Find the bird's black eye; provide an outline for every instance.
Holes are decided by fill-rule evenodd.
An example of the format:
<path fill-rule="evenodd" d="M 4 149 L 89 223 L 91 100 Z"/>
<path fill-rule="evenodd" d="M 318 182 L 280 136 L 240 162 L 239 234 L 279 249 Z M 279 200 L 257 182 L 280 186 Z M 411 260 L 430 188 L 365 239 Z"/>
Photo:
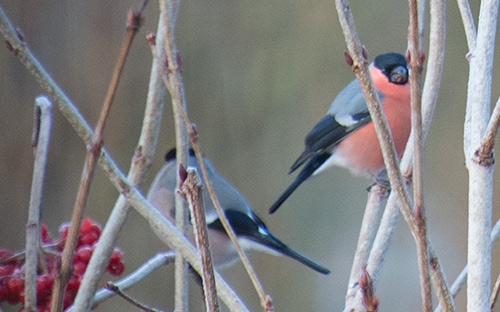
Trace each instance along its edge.
<path fill-rule="evenodd" d="M 389 75 L 389 78 L 390 82 L 397 84 L 405 84 L 408 80 L 408 71 L 406 67 L 404 66 L 397 66 L 392 69 Z"/>

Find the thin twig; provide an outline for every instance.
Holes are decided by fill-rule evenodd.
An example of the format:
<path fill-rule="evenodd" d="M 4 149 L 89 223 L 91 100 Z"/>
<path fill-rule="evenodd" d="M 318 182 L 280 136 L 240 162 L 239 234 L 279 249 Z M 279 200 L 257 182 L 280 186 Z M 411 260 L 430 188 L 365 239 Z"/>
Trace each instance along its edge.
<path fill-rule="evenodd" d="M 157 269 L 163 266 L 173 262 L 175 257 L 174 252 L 170 251 L 168 252 L 162 252 L 157 254 L 153 257 L 143 264 L 133 272 L 128 275 L 122 279 L 113 283 L 118 287 L 123 290 L 125 290 L 133 286 L 148 276 Z M 98 304 L 113 296 L 115 294 L 108 290 L 103 288 L 98 291 L 95 295 L 94 300 L 93 299 L 94 304 Z"/>
<path fill-rule="evenodd" d="M 435 289 L 437 297 L 439 301 L 441 306 L 443 306 L 446 312 L 454 312 L 456 309 L 454 301 L 449 289 L 448 284 L 445 277 L 437 257 L 434 251 L 430 242 L 428 242 L 429 256 L 429 263 L 433 285 L 441 287 Z"/>
<path fill-rule="evenodd" d="M 468 0 L 457 0 L 458 7 L 461 15 L 467 41 L 469 52 L 471 52 L 475 44 L 477 36 L 476 28 L 470 4 Z"/>
<path fill-rule="evenodd" d="M 162 312 L 164 311 L 158 309 L 152 308 L 144 304 L 133 298 L 129 295 L 122 291 L 119 286 L 118 286 L 113 283 L 109 282 L 105 284 L 105 288 L 115 293 L 122 298 L 134 306 L 142 310 L 142 311 L 153 312 Z"/>
<path fill-rule="evenodd" d="M 37 144 L 32 147 L 36 150 L 35 155 L 29 212 L 26 230 L 26 251 L 25 274 L 25 299 L 24 306 L 26 311 L 37 311 L 36 292 L 37 262 L 38 258 L 38 248 L 40 240 L 40 220 L 43 184 L 49 147 L 52 122 L 52 103 L 48 97 L 43 95 L 37 97 L 35 101 L 35 125 L 33 141 Z"/>
<path fill-rule="evenodd" d="M 215 311 L 219 311 L 219 307 L 215 285 L 213 267 L 211 256 L 207 231 L 206 219 L 202 194 L 202 185 L 198 176 L 196 169 L 188 169 L 187 171 L 181 166 L 179 166 L 179 170 L 184 172 L 178 175 L 185 177 L 184 181 L 180 188 L 182 193 L 187 199 L 191 216 L 191 220 L 193 227 L 194 235 L 197 248 L 200 254 L 202 266 L 202 279 L 206 309 L 210 312 Z"/>
<path fill-rule="evenodd" d="M 422 125 L 421 102 L 422 90 L 421 79 L 423 67 L 420 47 L 419 16 L 423 16 L 424 12 L 418 12 L 418 5 L 416 0 L 409 0 L 409 17 L 410 23 L 408 37 L 408 46 L 410 86 L 411 100 L 411 121 L 414 138 L 413 187 L 413 192 L 414 206 L 417 235 L 416 243 L 417 243 L 418 264 L 420 276 L 421 295 L 422 301 L 423 311 L 429 312 L 432 311 L 432 297 L 427 246 L 427 239 L 426 220 L 423 193 L 423 144 Z"/>
<path fill-rule="evenodd" d="M 475 154 L 477 155 L 479 163 L 486 165 L 494 164 L 494 155 L 493 150 L 495 143 L 496 136 L 500 125 L 500 97 L 497 101 L 482 141 L 481 145 L 478 149 Z"/>
<path fill-rule="evenodd" d="M 185 97 L 185 92 L 183 80 L 180 70 L 180 59 L 175 40 L 175 28 L 180 1 L 174 0 L 170 1 L 162 0 L 159 1 L 160 15 L 166 29 L 165 36 L 165 44 L 166 66 L 168 74 L 168 84 L 173 108 L 177 151 L 176 157 L 178 163 L 186 168 L 188 159 L 189 141 L 186 124 L 182 120 L 177 107 L 182 107 L 187 113 L 187 105 Z M 188 285 L 188 264 L 183 258 L 181 254 L 176 254 L 175 269 L 175 309 L 185 311 L 189 310 Z M 180 194 L 175 193 L 175 222 L 180 231 L 186 234 L 188 230 L 188 211 L 184 199 Z M 177 185 L 181 185 L 181 178 L 177 174 Z"/>
<path fill-rule="evenodd" d="M 100 154 L 103 143 L 103 134 L 106 121 L 109 114 L 118 85 L 131 46 L 136 34 L 142 23 L 142 11 L 135 12 L 130 9 L 127 19 L 127 30 L 113 74 L 94 134 L 92 138 L 92 143 L 87 146 L 87 152 L 85 162 L 74 208 L 70 226 L 62 254 L 60 272 L 55 278 L 52 295 L 51 308 L 51 312 L 57 312 L 61 310 L 63 305 L 65 285 L 71 274 L 71 269 L 74 250 L 77 242 L 81 223 L 90 188 L 91 183 L 95 169 L 97 159 Z M 142 10 L 146 7 L 143 5 Z M 146 4 L 148 0 L 144 0 Z"/>
<path fill-rule="evenodd" d="M 492 291 L 490 302 L 490 309 L 492 312 L 497 301 L 499 293 L 500 293 L 500 272 L 496 280 L 494 287 Z"/>
<path fill-rule="evenodd" d="M 349 284 L 346 297 L 346 301 L 348 301 L 355 296 L 357 291 L 356 287 L 352 287 L 358 282 L 363 267 L 366 265 L 373 243 L 382 212 L 381 206 L 388 193 L 388 188 L 380 184 L 374 184 L 370 189 L 363 219 L 361 227 L 355 254 L 351 268 L 351 272 L 349 280 Z"/>

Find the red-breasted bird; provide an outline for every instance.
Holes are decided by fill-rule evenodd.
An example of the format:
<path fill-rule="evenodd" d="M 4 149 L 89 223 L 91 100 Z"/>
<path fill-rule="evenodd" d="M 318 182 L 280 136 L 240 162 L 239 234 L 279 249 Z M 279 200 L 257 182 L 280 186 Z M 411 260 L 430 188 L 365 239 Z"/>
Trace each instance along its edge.
<path fill-rule="evenodd" d="M 330 274 L 329 270 L 315 262 L 306 256 L 290 248 L 271 233 L 263 222 L 251 209 L 244 196 L 222 176 L 218 173 L 208 159 L 204 157 L 204 162 L 210 179 L 221 206 L 242 248 L 247 251 L 259 251 L 277 255 L 283 255 L 291 258 L 322 274 Z M 189 151 L 188 168 L 193 168 L 198 170 L 203 187 L 202 195 L 204 204 L 210 249 L 213 265 L 219 269 L 234 264 L 239 258 L 235 248 L 223 227 L 203 181 L 197 160 L 192 149 Z M 147 196 L 149 201 L 166 217 L 173 220 L 175 206 L 174 201 L 178 168 L 176 160 L 176 150 L 172 149 L 165 157 L 166 162 L 154 179 Z M 190 240 L 194 241 L 192 228 L 190 226 Z"/>
<path fill-rule="evenodd" d="M 269 212 L 274 213 L 299 185 L 309 178 L 333 166 L 340 166 L 348 168 L 352 173 L 370 175 L 376 178 L 383 172 L 385 168 L 380 146 L 359 82 L 356 78 L 342 90 L 333 101 L 325 117 L 318 122 L 305 139 L 305 150 L 291 167 L 289 174 L 304 165 L 302 169 L 295 179 L 286 189 L 271 207 Z M 407 142 L 411 129 L 410 87 L 408 81 L 408 72 L 406 58 L 398 53 L 385 53 L 377 56 L 370 66 L 370 73 L 391 130 L 397 154 L 401 157 Z"/>

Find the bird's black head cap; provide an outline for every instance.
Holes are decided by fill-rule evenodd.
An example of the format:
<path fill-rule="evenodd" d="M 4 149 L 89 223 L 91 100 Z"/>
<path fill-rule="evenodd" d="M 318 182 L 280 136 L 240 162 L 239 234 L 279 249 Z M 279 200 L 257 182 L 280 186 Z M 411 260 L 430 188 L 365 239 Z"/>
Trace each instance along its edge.
<path fill-rule="evenodd" d="M 381 70 L 384 74 L 388 78 L 390 82 L 397 84 L 406 84 L 408 80 L 408 74 L 407 63 L 405 57 L 401 54 L 393 52 L 378 55 L 374 60 L 374 65 Z"/>
<path fill-rule="evenodd" d="M 176 159 L 176 149 L 175 147 L 170 150 L 169 150 L 165 156 L 165 161 L 168 162 L 168 161 Z M 189 150 L 189 156 L 191 156 L 195 157 L 195 154 L 193 149 L 191 147 Z"/>

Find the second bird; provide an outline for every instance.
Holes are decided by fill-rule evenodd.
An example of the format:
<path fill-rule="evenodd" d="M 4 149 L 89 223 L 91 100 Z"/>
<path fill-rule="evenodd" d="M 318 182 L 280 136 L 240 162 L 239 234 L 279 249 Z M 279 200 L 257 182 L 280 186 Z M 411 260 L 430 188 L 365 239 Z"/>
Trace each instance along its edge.
<path fill-rule="evenodd" d="M 352 173 L 370 175 L 376 178 L 383 172 L 385 168 L 380 146 L 359 82 L 356 78 L 348 84 L 337 96 L 332 103 L 325 117 L 321 119 L 306 137 L 304 151 L 291 167 L 290 173 L 305 165 L 295 179 L 280 196 L 271 207 L 269 212 L 274 213 L 283 203 L 305 180 L 333 166 L 340 166 L 348 168 Z M 408 72 L 406 59 L 402 54 L 392 52 L 378 55 L 370 66 L 370 74 L 379 97 L 393 137 L 397 154 L 401 157 L 407 142 L 411 128 L 410 88 L 408 81 Z"/>
<path fill-rule="evenodd" d="M 263 222 L 251 209 L 248 203 L 242 194 L 222 176 L 218 174 L 208 159 L 204 158 L 204 162 L 215 192 L 226 217 L 234 231 L 242 248 L 247 251 L 256 250 L 278 255 L 285 255 L 301 263 L 322 274 L 327 274 L 331 272 L 304 255 L 290 248 L 271 233 Z M 202 195 L 204 204 L 210 249 L 214 267 L 221 268 L 234 264 L 239 258 L 235 248 L 223 227 L 216 210 L 205 187 L 194 152 L 190 149 L 188 163 L 188 168 L 197 169 L 203 184 L 203 190 Z M 177 186 L 176 179 L 179 170 L 176 159 L 176 150 L 172 149 L 166 156 L 166 162 L 153 181 L 148 194 L 148 200 L 169 219 L 173 220 L 175 207 L 174 199 Z M 194 241 L 192 228 L 190 228 L 190 240 Z"/>

